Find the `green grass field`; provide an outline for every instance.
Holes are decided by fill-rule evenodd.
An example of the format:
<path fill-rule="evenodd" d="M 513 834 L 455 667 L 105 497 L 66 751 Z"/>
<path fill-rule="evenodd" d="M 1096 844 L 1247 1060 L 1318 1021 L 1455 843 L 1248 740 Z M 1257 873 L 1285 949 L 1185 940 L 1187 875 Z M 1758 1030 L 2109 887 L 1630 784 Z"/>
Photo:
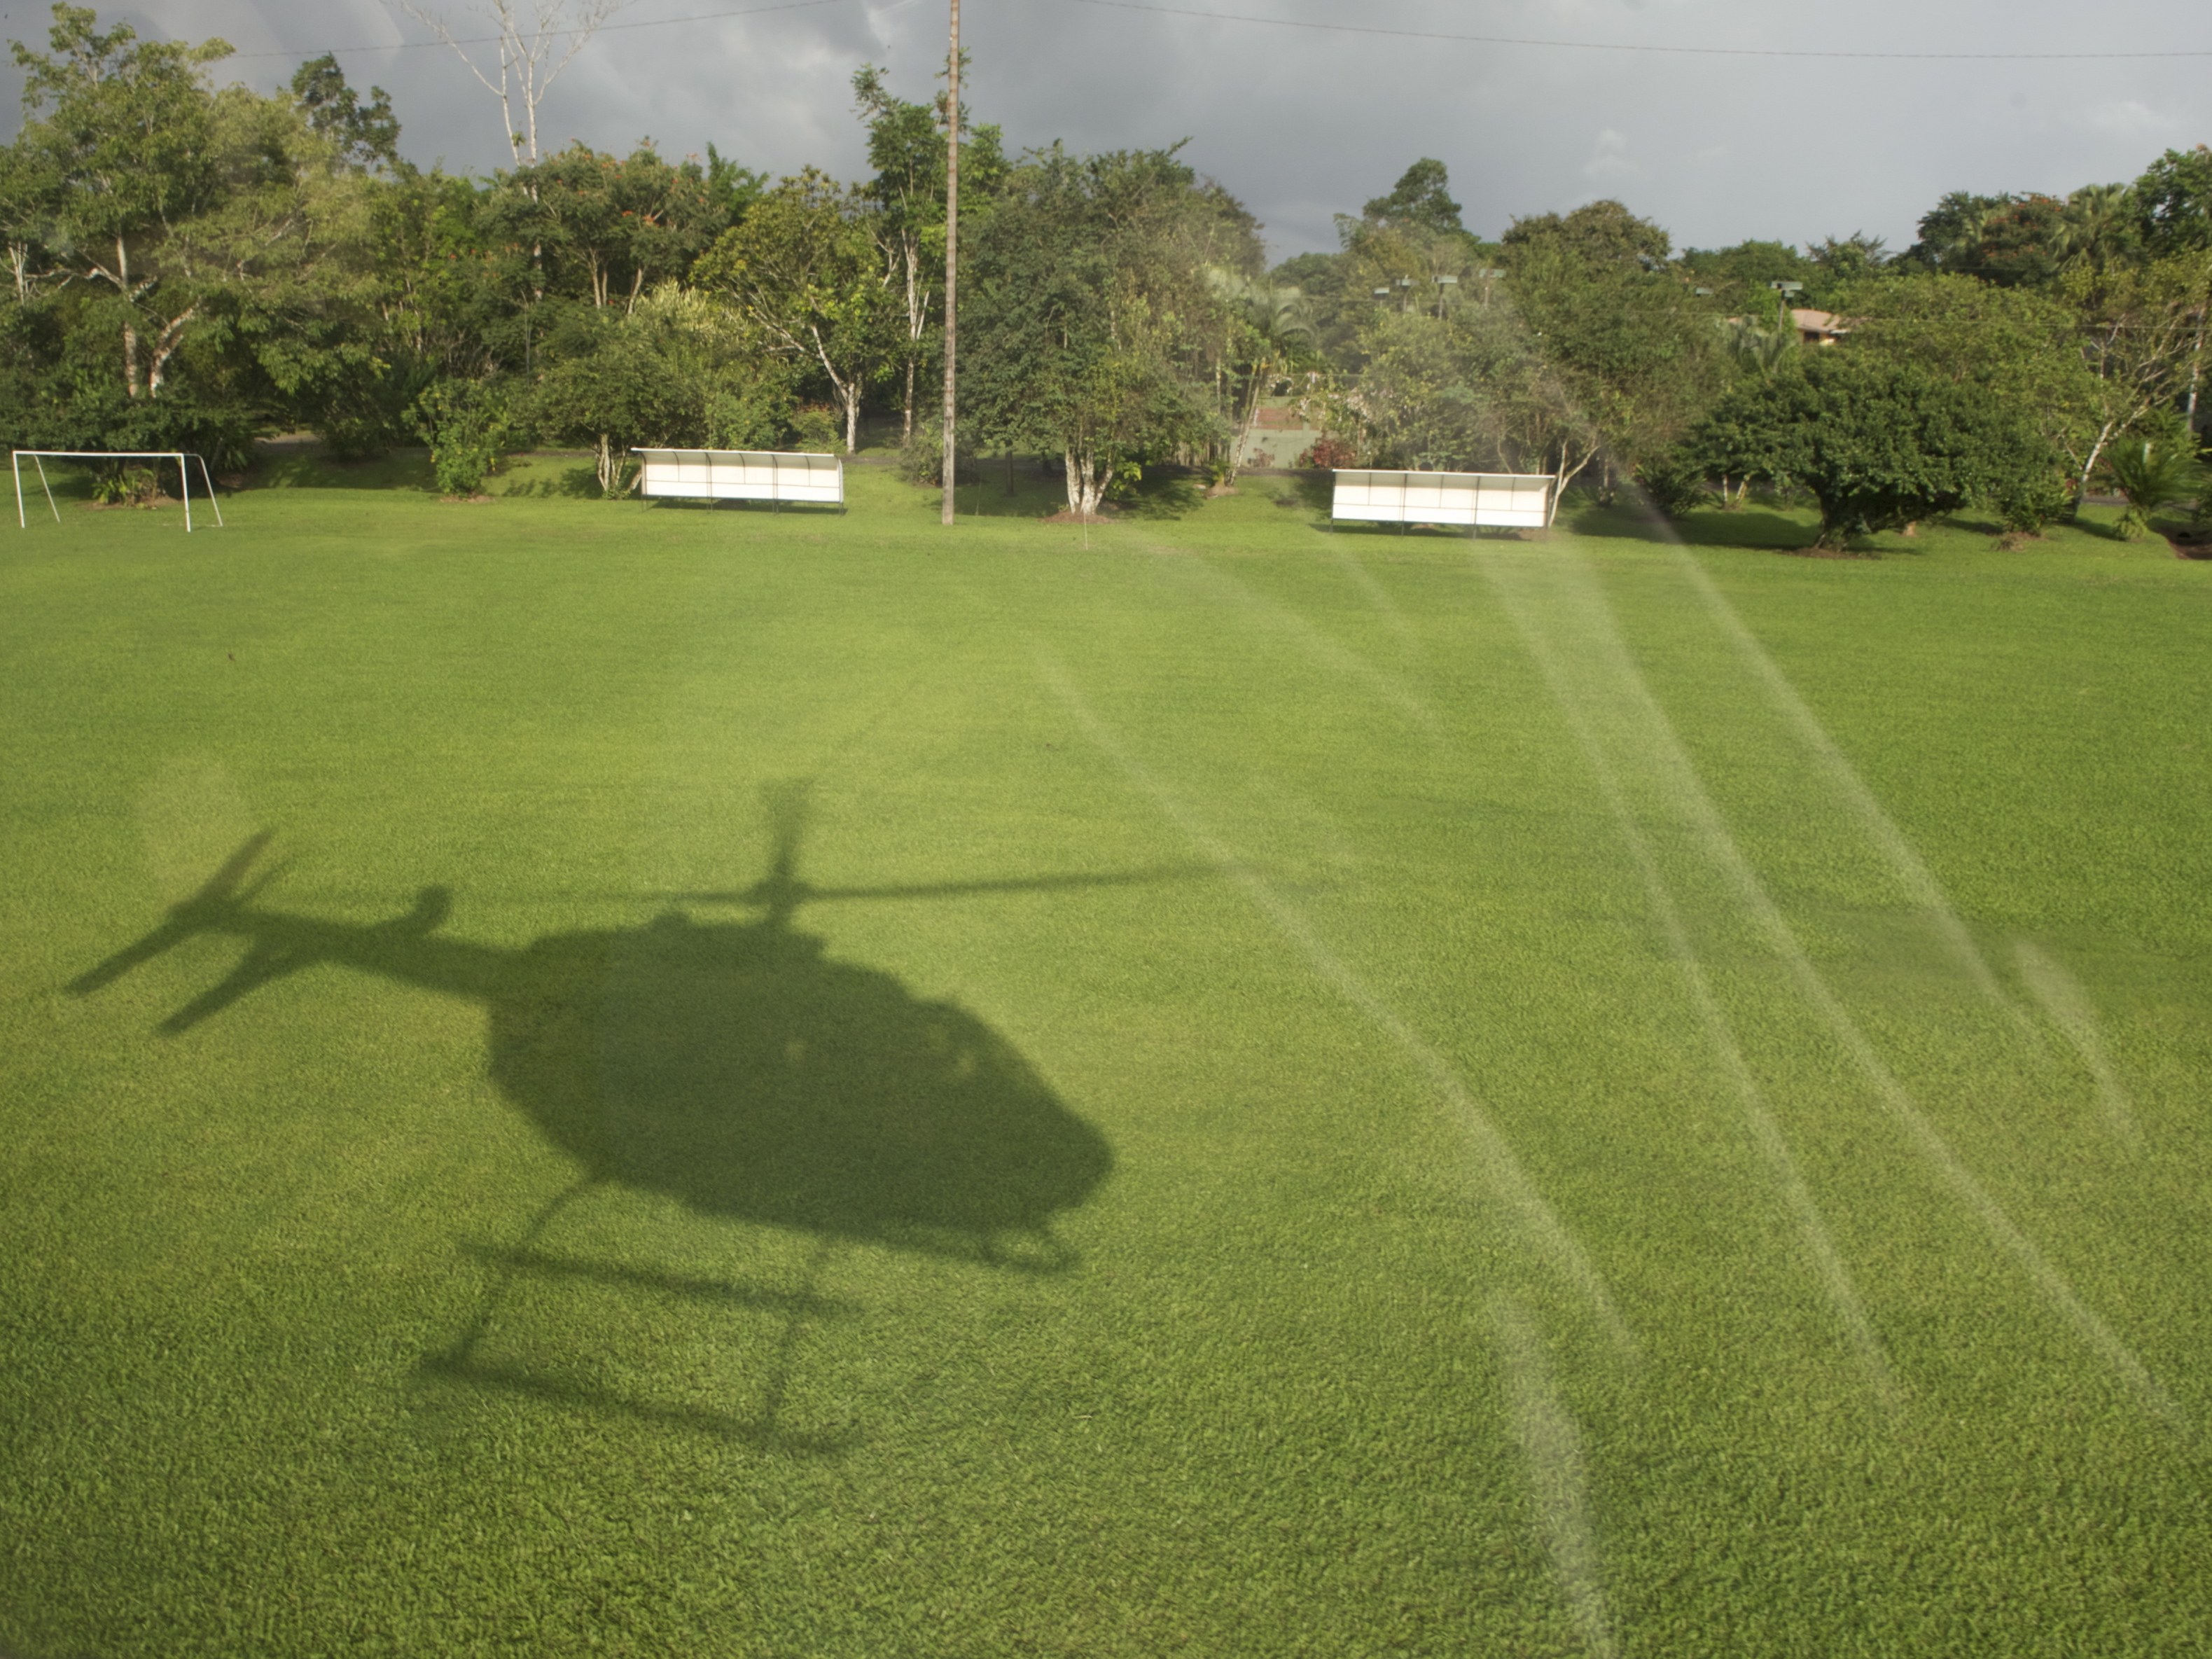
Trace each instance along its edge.
<path fill-rule="evenodd" d="M 848 516 L 586 502 L 562 459 L 538 459 L 489 505 L 437 504 L 396 465 L 343 472 L 295 459 L 188 538 L 169 511 L 63 514 L 0 538 L 0 1651 L 17 1659 L 341 1655 L 2185 1655 L 2212 1631 L 2212 977 L 2206 670 L 2212 570 L 2086 527 L 2005 554 L 1977 526 L 1937 526 L 1866 562 L 1790 559 L 1747 544 L 1811 532 L 1773 511 L 1694 521 L 1686 550 L 1628 517 L 1589 512 L 1550 542 L 1325 530 L 1284 482 L 1085 532 L 986 482 L 948 532 L 931 496 L 856 468 Z"/>

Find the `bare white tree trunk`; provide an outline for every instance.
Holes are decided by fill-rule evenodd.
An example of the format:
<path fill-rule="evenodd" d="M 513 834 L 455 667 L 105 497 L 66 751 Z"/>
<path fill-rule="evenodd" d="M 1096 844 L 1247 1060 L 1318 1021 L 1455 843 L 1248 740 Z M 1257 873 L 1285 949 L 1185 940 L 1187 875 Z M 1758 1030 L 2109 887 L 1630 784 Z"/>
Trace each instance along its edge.
<path fill-rule="evenodd" d="M 612 444 L 611 434 L 600 433 L 598 439 L 596 468 L 603 495 L 605 499 L 619 499 L 628 495 L 640 475 L 630 471 L 629 464 L 632 452 L 627 445 L 617 447 Z"/>
<path fill-rule="evenodd" d="M 905 292 L 909 334 L 905 376 L 902 442 L 910 442 L 912 439 L 917 361 L 921 342 L 926 330 L 926 313 L 918 287 L 919 252 L 910 234 L 904 240 Z"/>
<path fill-rule="evenodd" d="M 1085 519 L 1097 516 L 1106 485 L 1108 468 L 1088 446 L 1077 441 L 1064 445 L 1063 458 L 1068 511 Z"/>
<path fill-rule="evenodd" d="M 526 23 L 517 0 L 482 0 L 497 30 L 495 38 L 482 41 L 459 39 L 443 17 L 409 1 L 404 9 L 450 47 L 500 103 L 505 131 L 516 167 L 538 161 L 538 118 L 540 104 L 556 79 L 607 19 L 629 3 L 629 0 L 578 0 L 574 23 L 568 21 L 568 0 L 529 0 L 531 17 Z M 497 58 L 496 82 L 463 47 L 478 44 L 495 46 Z M 517 127 L 515 108 L 520 106 L 522 126 Z M 557 50 L 557 43 L 566 40 L 566 50 Z"/>
<path fill-rule="evenodd" d="M 2212 310 L 2212 297 L 2208 297 L 2207 307 L 2200 309 L 2198 324 L 2192 352 L 2189 383 L 2185 401 L 2185 415 L 2192 432 L 2197 428 L 2200 387 L 2208 315 Z"/>
<path fill-rule="evenodd" d="M 2086 498 L 2094 469 L 2120 422 L 2108 420 L 2100 427 L 2097 436 L 2088 448 L 2077 482 L 2077 498 Z"/>
<path fill-rule="evenodd" d="M 147 390 L 149 395 L 159 394 L 165 380 L 167 364 L 179 345 L 185 330 L 199 308 L 196 305 L 189 307 L 163 327 L 155 343 L 149 370 Z"/>

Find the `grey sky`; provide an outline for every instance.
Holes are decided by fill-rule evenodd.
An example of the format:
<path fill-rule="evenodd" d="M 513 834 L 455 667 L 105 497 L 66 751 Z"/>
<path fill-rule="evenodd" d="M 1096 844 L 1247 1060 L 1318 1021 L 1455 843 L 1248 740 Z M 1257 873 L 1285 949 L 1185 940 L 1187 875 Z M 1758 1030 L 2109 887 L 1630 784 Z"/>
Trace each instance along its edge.
<path fill-rule="evenodd" d="M 1185 155 L 1261 216 L 1276 255 L 1335 246 L 1330 216 L 1383 192 L 1416 156 L 1444 160 L 1470 228 L 1494 236 L 1511 218 L 1613 195 L 1672 230 L 1678 246 L 1718 246 L 1755 236 L 1800 242 L 1862 228 L 1902 247 L 1917 217 L 1947 189 L 2051 191 L 2132 177 L 2164 149 L 2212 140 L 2212 56 L 2146 61 L 1931 62 L 1720 58 L 1425 40 L 1207 20 L 1062 0 L 963 0 L 963 39 L 974 58 L 968 103 L 975 118 L 1000 123 L 1013 149 L 1060 139 L 1083 151 L 1191 142 Z M 862 170 L 848 81 L 863 61 L 884 64 L 904 96 L 926 97 L 945 52 L 946 0 L 836 0 L 806 8 L 603 32 L 568 69 L 543 106 L 541 141 L 623 150 L 647 135 L 676 156 L 715 146 L 745 164 L 780 173 L 811 161 L 847 178 Z M 2042 0 L 1862 0 L 1850 6 L 1692 0 L 1162 0 L 1170 6 L 1376 28 L 1669 46 L 1902 52 L 2212 52 L 2212 21 L 2180 0 L 2114 0 L 2093 10 Z M 445 48 L 402 49 L 428 33 L 385 0 L 138 0 L 98 9 L 157 38 L 224 37 L 242 54 L 218 72 L 264 89 L 283 83 L 301 58 L 342 47 L 350 81 L 390 89 L 410 158 L 477 172 L 508 162 L 495 102 Z M 764 0 L 635 0 L 613 21 L 629 26 L 735 10 Z M 44 46 L 47 6 L 0 0 L 0 36 Z M 436 9 L 464 35 L 485 32 L 475 0 L 445 0 Z M 0 98 L 15 105 L 21 72 L 0 66 Z"/>

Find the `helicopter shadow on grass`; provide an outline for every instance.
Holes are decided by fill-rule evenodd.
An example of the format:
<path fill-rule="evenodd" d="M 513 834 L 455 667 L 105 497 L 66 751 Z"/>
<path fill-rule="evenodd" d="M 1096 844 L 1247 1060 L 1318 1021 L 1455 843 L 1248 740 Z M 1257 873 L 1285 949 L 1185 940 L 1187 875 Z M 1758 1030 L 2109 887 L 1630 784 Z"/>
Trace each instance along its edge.
<path fill-rule="evenodd" d="M 495 1281 L 471 1330 L 421 1368 L 427 1376 L 634 1414 L 805 1453 L 836 1448 L 783 1433 L 775 1420 L 785 1375 L 770 1375 L 758 1419 L 656 1407 L 551 1374 L 500 1365 L 485 1358 L 485 1334 L 518 1280 L 549 1279 L 772 1312 L 786 1325 L 775 1366 L 787 1366 L 800 1325 L 852 1311 L 818 1296 L 814 1285 L 836 1248 L 853 1244 L 920 1254 L 997 1270 L 1046 1274 L 1070 1272 L 1077 1257 L 1053 1232 L 1054 1218 L 1089 1200 L 1114 1168 L 1111 1150 L 1097 1128 L 1074 1114 L 1012 1044 L 957 1005 L 920 997 L 889 972 L 837 960 L 793 921 L 802 906 L 834 902 L 943 900 L 1016 890 L 1044 893 L 1176 879 L 1185 870 L 1044 876 L 884 887 L 816 888 L 796 873 L 805 791 L 787 787 L 770 797 L 775 854 L 769 875 L 744 890 L 646 895 L 665 907 L 644 926 L 558 933 L 512 950 L 444 936 L 451 892 L 425 887 L 405 914 L 366 927 L 286 912 L 258 902 L 280 870 L 248 880 L 272 836 L 258 835 L 160 927 L 70 984 L 88 995 L 186 939 L 206 933 L 243 939 L 246 952 L 231 973 L 161 1023 L 167 1036 L 185 1032 L 271 981 L 311 966 L 337 965 L 480 1002 L 487 1011 L 487 1074 L 577 1170 L 513 1244 L 472 1246 Z M 570 1206 L 617 1188 L 676 1200 L 695 1214 L 811 1237 L 816 1247 L 800 1289 L 771 1291 L 566 1257 L 541 1243 Z M 731 906 L 759 913 L 741 921 L 714 915 Z"/>

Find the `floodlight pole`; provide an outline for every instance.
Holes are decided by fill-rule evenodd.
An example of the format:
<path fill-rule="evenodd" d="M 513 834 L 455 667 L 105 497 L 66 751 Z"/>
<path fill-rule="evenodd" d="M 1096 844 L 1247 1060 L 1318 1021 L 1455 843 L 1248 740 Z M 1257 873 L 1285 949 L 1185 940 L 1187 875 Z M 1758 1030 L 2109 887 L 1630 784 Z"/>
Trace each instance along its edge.
<path fill-rule="evenodd" d="M 944 338 L 945 380 L 944 383 L 941 524 L 953 526 L 957 517 L 956 383 L 955 362 L 957 295 L 957 189 L 960 107 L 959 0 L 951 0 L 947 105 L 947 210 Z"/>

